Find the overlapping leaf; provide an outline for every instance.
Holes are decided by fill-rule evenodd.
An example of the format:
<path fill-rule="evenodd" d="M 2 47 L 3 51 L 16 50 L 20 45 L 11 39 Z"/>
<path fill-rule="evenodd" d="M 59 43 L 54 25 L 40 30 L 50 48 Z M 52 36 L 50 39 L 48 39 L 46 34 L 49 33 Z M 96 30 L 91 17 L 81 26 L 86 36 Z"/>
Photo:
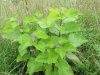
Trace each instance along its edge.
<path fill-rule="evenodd" d="M 55 64 L 58 68 L 59 70 L 58 71 L 59 75 L 74 75 L 74 74 L 70 66 L 67 62 L 66 60 L 60 58 L 58 62 Z"/>
<path fill-rule="evenodd" d="M 69 41 L 74 47 L 78 47 L 82 45 L 84 43 L 88 41 L 82 36 L 78 34 L 73 34 L 75 33 L 69 35 Z"/>
<path fill-rule="evenodd" d="M 46 33 L 41 30 L 37 30 L 36 33 L 36 37 L 38 38 L 47 39 L 49 37 Z"/>
<path fill-rule="evenodd" d="M 28 68 L 27 69 L 27 73 L 29 73 L 29 75 L 31 75 L 35 72 L 42 71 L 42 68 L 43 64 L 35 61 L 35 58 L 31 57 L 28 62 L 27 66 Z"/>

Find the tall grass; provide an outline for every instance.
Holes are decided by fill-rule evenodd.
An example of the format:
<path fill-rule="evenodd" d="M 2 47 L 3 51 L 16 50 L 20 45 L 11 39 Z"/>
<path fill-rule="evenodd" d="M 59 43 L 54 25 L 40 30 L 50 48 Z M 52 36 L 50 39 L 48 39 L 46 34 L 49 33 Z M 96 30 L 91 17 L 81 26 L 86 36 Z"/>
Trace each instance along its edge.
<path fill-rule="evenodd" d="M 100 74 L 100 56 L 100 38 L 100 24 L 100 8 L 99 3 L 100 5 L 100 0 L 26 0 L 27 2 L 27 6 L 25 0 L 0 0 L 0 36 L 1 34 L 0 39 L 0 71 L 5 73 L 9 72 L 9 68 L 11 71 L 12 66 L 16 67 L 18 65 L 15 65 L 15 66 L 10 63 L 15 63 L 15 58 L 17 54 L 17 50 L 16 46 L 18 45 L 14 44 L 12 46 L 10 42 L 5 40 L 1 38 L 2 35 L 1 30 L 4 25 L 9 18 L 10 17 L 14 14 L 18 14 L 20 17 L 20 18 L 25 16 L 26 15 L 30 15 L 34 14 L 34 11 L 39 10 L 46 15 L 47 15 L 49 7 L 59 7 L 74 8 L 81 12 L 81 13 L 85 15 L 78 21 L 81 25 L 82 29 L 82 34 L 88 39 L 88 43 L 84 45 L 80 48 L 81 53 L 82 51 L 82 55 L 84 58 L 83 63 L 84 61 L 85 66 L 79 70 L 80 66 L 77 71 L 81 72 L 81 74 L 79 72 L 79 75 L 98 75 Z"/>

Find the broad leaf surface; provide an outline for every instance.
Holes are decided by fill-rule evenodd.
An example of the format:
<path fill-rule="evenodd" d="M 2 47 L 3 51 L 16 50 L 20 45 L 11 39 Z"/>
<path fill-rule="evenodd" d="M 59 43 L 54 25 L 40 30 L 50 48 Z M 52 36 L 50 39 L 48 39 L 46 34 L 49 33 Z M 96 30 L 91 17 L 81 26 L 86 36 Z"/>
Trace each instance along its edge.
<path fill-rule="evenodd" d="M 82 36 L 78 34 L 73 34 L 75 33 L 69 35 L 69 41 L 74 47 L 78 47 L 82 45 L 84 43 L 88 41 Z"/>
<path fill-rule="evenodd" d="M 30 52 L 29 51 L 22 56 L 19 54 L 18 55 L 16 60 L 17 62 L 24 61 L 30 58 Z"/>
<path fill-rule="evenodd" d="M 55 64 L 58 68 L 59 70 L 58 71 L 59 75 L 74 75 L 72 70 L 70 66 L 67 62 L 66 60 L 60 58 L 58 62 Z"/>
<path fill-rule="evenodd" d="M 69 22 L 65 24 L 63 24 L 65 25 L 60 27 L 61 34 L 65 34 L 73 32 L 76 32 L 81 30 L 79 26 L 74 22 Z"/>
<path fill-rule="evenodd" d="M 66 37 L 61 36 L 61 38 L 60 36 L 58 40 L 59 44 L 64 44 L 68 43 L 68 38 Z"/>
<path fill-rule="evenodd" d="M 67 53 L 66 56 L 67 58 L 76 63 L 82 65 L 82 63 L 76 55 L 72 53 Z"/>
<path fill-rule="evenodd" d="M 56 19 L 57 21 L 59 14 L 59 13 L 58 9 L 52 9 L 51 7 L 50 12 L 50 13 L 47 18 L 47 23 L 50 25 L 54 23 Z"/>
<path fill-rule="evenodd" d="M 21 56 L 25 55 L 28 51 L 27 49 L 23 50 L 18 49 L 19 53 Z"/>
<path fill-rule="evenodd" d="M 47 24 L 47 20 L 46 19 L 42 19 L 42 20 L 38 22 L 39 26 L 42 28 L 47 28 L 51 26 Z"/>
<path fill-rule="evenodd" d="M 35 72 L 42 71 L 42 68 L 43 64 L 35 61 L 35 60 L 36 59 L 31 57 L 28 62 L 27 66 L 28 68 L 27 69 L 27 73 L 29 73 L 29 75 L 31 75 Z"/>
<path fill-rule="evenodd" d="M 59 56 L 55 51 L 56 50 L 50 49 L 47 50 L 49 55 L 48 58 L 48 64 L 52 63 L 56 63 Z"/>
<path fill-rule="evenodd" d="M 34 42 L 33 44 L 37 50 L 41 50 L 39 51 L 44 52 L 46 48 L 46 46 L 44 42 L 40 41 L 38 43 Z"/>
<path fill-rule="evenodd" d="M 39 41 L 38 44 L 39 49 L 40 47 L 40 51 L 44 52 L 46 47 L 45 43 L 43 41 Z"/>
<path fill-rule="evenodd" d="M 36 37 L 38 38 L 47 39 L 49 37 L 46 33 L 41 30 L 37 30 L 36 33 Z"/>
<path fill-rule="evenodd" d="M 28 34 L 24 34 L 22 35 L 17 39 L 20 44 L 21 44 L 19 49 L 22 50 L 23 50 L 32 45 L 32 41 L 29 35 Z"/>
<path fill-rule="evenodd" d="M 64 50 L 65 49 L 67 53 L 77 52 L 76 48 L 72 45 L 68 43 L 69 44 L 65 44 L 64 46 Z"/>
<path fill-rule="evenodd" d="M 48 63 L 48 56 L 49 56 L 47 51 L 43 52 L 45 53 L 40 53 L 35 60 L 35 61 L 43 63 Z"/>
<path fill-rule="evenodd" d="M 62 47 L 58 47 L 60 48 L 56 48 L 55 50 L 59 55 L 62 59 L 63 59 L 66 54 L 66 50 Z"/>
<path fill-rule="evenodd" d="M 45 70 L 45 75 L 58 75 L 58 68 L 54 66 L 52 69 L 52 65 L 50 65 L 52 64 L 48 65 L 45 67 L 46 71 Z"/>

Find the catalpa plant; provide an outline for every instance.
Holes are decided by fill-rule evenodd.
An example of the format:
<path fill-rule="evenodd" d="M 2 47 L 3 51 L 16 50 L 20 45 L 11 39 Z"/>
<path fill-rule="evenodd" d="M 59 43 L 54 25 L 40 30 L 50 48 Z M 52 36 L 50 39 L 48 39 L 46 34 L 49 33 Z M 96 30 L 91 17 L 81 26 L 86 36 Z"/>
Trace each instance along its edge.
<path fill-rule="evenodd" d="M 19 53 L 16 60 L 18 62 L 23 61 L 27 61 L 27 73 L 29 73 L 29 75 L 31 75 L 36 72 L 42 71 L 46 74 L 44 75 L 74 75 L 73 71 L 71 67 L 68 63 L 67 58 L 79 64 L 83 64 L 82 63 L 79 59 L 79 58 L 73 53 L 78 52 L 77 48 L 87 41 L 83 36 L 79 33 L 81 30 L 80 26 L 77 24 L 77 20 L 81 14 L 74 9 L 67 9 L 63 7 L 59 8 L 54 8 L 56 9 L 51 8 L 47 17 L 43 17 L 43 13 L 42 15 L 38 10 L 33 16 L 27 16 L 23 18 L 21 19 L 23 20 L 18 20 L 18 15 L 13 15 L 15 16 L 11 17 L 9 21 L 7 22 L 2 31 L 3 33 L 3 38 L 10 39 L 14 42 L 18 42 L 19 44 L 18 51 Z"/>

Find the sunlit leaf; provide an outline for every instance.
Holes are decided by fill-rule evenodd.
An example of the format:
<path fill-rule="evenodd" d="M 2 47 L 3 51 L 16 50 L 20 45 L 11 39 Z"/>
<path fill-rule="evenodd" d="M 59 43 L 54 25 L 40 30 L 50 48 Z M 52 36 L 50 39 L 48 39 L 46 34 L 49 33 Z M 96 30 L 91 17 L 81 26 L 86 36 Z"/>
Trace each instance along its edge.
<path fill-rule="evenodd" d="M 74 22 L 69 22 L 63 25 L 65 26 L 61 26 L 60 30 L 61 32 L 61 34 L 65 34 L 73 32 L 76 32 L 81 30 L 79 26 Z"/>
<path fill-rule="evenodd" d="M 51 7 L 50 12 L 50 13 L 47 18 L 47 23 L 50 25 L 54 23 L 58 18 L 59 14 L 59 10 L 57 9 L 52 9 Z"/>
<path fill-rule="evenodd" d="M 65 49 L 67 53 L 77 52 L 76 48 L 72 45 L 68 43 L 64 45 L 64 49 Z"/>
<path fill-rule="evenodd" d="M 30 30 L 31 29 L 27 26 L 24 26 L 23 29 L 24 32 L 29 32 Z"/>
<path fill-rule="evenodd" d="M 49 56 L 47 51 L 43 52 L 45 53 L 40 53 L 35 60 L 35 61 L 43 63 L 48 63 L 48 56 Z"/>
<path fill-rule="evenodd" d="M 52 65 L 50 64 L 44 67 L 46 68 L 45 75 L 52 75 Z"/>
<path fill-rule="evenodd" d="M 57 29 L 53 27 L 54 28 L 49 28 L 49 31 L 54 34 L 59 35 L 59 33 L 58 29 Z"/>
<path fill-rule="evenodd" d="M 42 20 L 38 22 L 39 26 L 42 28 L 47 28 L 51 26 L 47 24 L 47 20 L 46 19 L 42 19 Z"/>
<path fill-rule="evenodd" d="M 36 37 L 38 38 L 47 39 L 49 37 L 46 33 L 41 30 L 37 30 L 36 33 Z"/>
<path fill-rule="evenodd" d="M 28 34 L 24 34 L 22 35 L 16 40 L 21 44 L 19 49 L 22 50 L 23 50 L 32 45 L 32 41 L 29 35 Z"/>
<path fill-rule="evenodd" d="M 45 51 L 46 46 L 44 42 L 40 41 L 38 42 L 38 46 L 40 49 L 39 50 L 43 52 Z"/>
<path fill-rule="evenodd" d="M 63 59 L 66 54 L 66 50 L 62 47 L 58 47 L 60 48 L 56 48 L 55 50 L 59 55 L 62 59 Z"/>
<path fill-rule="evenodd" d="M 31 57 L 28 62 L 27 66 L 28 68 L 27 69 L 27 73 L 29 73 L 29 75 L 31 75 L 35 72 L 42 71 L 42 68 L 43 64 L 35 61 L 35 58 Z"/>
<path fill-rule="evenodd" d="M 88 41 L 82 36 L 78 34 L 73 34 L 75 33 L 69 35 L 69 41 L 74 47 L 78 47 L 82 45 L 84 43 Z"/>
<path fill-rule="evenodd" d="M 27 49 L 23 50 L 18 49 L 19 54 L 22 56 L 28 52 L 28 50 Z"/>
<path fill-rule="evenodd" d="M 42 15 L 40 11 L 36 11 L 35 14 L 36 17 L 39 18 L 43 16 L 43 13 Z"/>
<path fill-rule="evenodd" d="M 10 21 L 16 21 L 18 19 L 18 15 L 16 14 L 14 14 L 10 19 Z"/>
<path fill-rule="evenodd" d="M 53 49 L 49 49 L 47 50 L 49 54 L 48 61 L 49 65 L 51 63 L 56 63 L 57 60 L 59 56 Z"/>
<path fill-rule="evenodd" d="M 74 22 L 76 19 L 74 18 L 67 18 L 63 20 L 62 23 Z"/>
<path fill-rule="evenodd" d="M 18 62 L 26 60 L 30 58 L 30 56 L 31 56 L 29 51 L 22 56 L 19 54 L 18 55 L 16 61 Z"/>
<path fill-rule="evenodd" d="M 58 68 L 59 70 L 58 71 L 59 75 L 74 75 L 74 74 L 70 66 L 67 62 L 66 60 L 60 58 L 58 62 L 55 64 Z"/>
<path fill-rule="evenodd" d="M 14 31 L 15 29 L 19 24 L 15 22 L 9 22 L 4 26 L 3 30 L 2 28 L 3 33 L 10 33 Z"/>
<path fill-rule="evenodd" d="M 59 44 L 64 44 L 68 43 L 68 38 L 66 37 L 61 37 L 63 36 L 59 37 L 59 38 L 58 40 Z"/>
<path fill-rule="evenodd" d="M 51 39 L 46 45 L 47 47 L 52 48 L 56 45 L 54 43 Z"/>

